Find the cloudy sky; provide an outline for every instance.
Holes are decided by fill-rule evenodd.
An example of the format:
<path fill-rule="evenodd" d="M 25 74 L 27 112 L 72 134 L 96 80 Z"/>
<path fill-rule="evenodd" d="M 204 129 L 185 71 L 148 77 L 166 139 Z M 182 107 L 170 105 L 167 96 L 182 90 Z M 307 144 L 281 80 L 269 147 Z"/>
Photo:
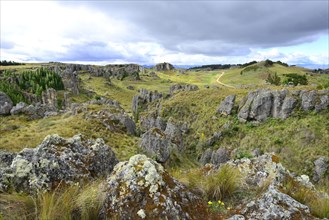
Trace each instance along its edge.
<path fill-rule="evenodd" d="M 249 0 L 217 1 L 176 1 L 172 0 L 162 1 L 136 1 L 19 1 L 1 0 L 1 60 L 11 60 L 29 62 L 56 61 L 102 64 L 115 63 L 128 63 L 151 64 L 162 62 L 170 62 L 177 65 L 195 64 L 232 63 L 242 63 L 254 60 L 260 61 L 266 59 L 279 60 L 292 64 L 329 64 L 329 0 L 290 1 L 267 0 L 247 1 Z"/>

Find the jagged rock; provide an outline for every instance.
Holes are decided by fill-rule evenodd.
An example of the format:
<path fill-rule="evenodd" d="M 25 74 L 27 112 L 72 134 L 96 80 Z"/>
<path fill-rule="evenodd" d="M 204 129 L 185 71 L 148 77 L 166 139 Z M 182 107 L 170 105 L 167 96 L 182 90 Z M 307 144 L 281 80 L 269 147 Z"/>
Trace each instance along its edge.
<path fill-rule="evenodd" d="M 17 105 L 13 107 L 10 112 L 12 116 L 13 115 L 16 115 L 22 113 L 23 113 L 24 109 L 25 108 L 27 104 L 24 102 L 20 102 L 16 104 Z"/>
<path fill-rule="evenodd" d="M 66 90 L 74 94 L 74 95 L 78 95 L 79 93 L 79 78 L 77 72 L 69 68 L 69 69 L 64 70 L 61 74 L 61 75 L 65 90 Z"/>
<path fill-rule="evenodd" d="M 249 117 L 250 119 L 254 119 L 257 121 L 263 121 L 267 119 L 271 114 L 273 98 L 271 91 L 259 91 L 254 98 L 250 108 Z"/>
<path fill-rule="evenodd" d="M 219 165 L 219 164 L 227 162 L 230 159 L 228 150 L 224 148 L 220 148 L 216 151 L 213 151 L 211 158 L 211 163 L 215 165 Z"/>
<path fill-rule="evenodd" d="M 114 107 L 120 109 L 118 110 L 123 110 L 118 101 L 104 98 L 105 97 L 102 97 L 99 99 L 92 100 L 87 102 L 86 104 L 99 105 L 105 105 Z"/>
<path fill-rule="evenodd" d="M 9 167 L 11 164 L 13 160 L 16 156 L 17 154 L 12 152 L 0 151 L 0 169 L 2 168 Z"/>
<path fill-rule="evenodd" d="M 107 109 L 103 109 L 103 110 L 92 112 L 86 115 L 87 118 L 91 118 L 98 119 L 105 127 L 111 131 L 115 131 L 120 132 L 124 131 L 131 135 L 135 135 L 136 130 L 136 126 L 133 120 L 124 112 L 118 112 L 114 110 Z"/>
<path fill-rule="evenodd" d="M 57 112 L 55 113 L 53 108 L 54 107 L 43 104 L 37 103 L 35 105 L 31 105 L 27 106 L 22 109 L 22 113 L 28 116 L 30 120 L 33 120 L 43 118 L 47 115 L 56 115 L 57 113 Z"/>
<path fill-rule="evenodd" d="M 301 101 L 301 106 L 304 111 L 309 111 L 314 109 L 317 95 L 316 91 L 302 91 L 300 97 L 301 95 L 302 103 Z"/>
<path fill-rule="evenodd" d="M 153 113 L 146 116 L 141 116 L 140 119 L 140 126 L 143 131 L 146 131 L 154 127 L 154 128 L 158 128 L 163 131 L 165 131 L 166 127 L 166 122 L 161 117 L 156 114 Z"/>
<path fill-rule="evenodd" d="M 320 97 L 320 103 L 316 103 L 315 106 L 315 111 L 318 112 L 323 111 L 321 110 L 329 109 L 329 95 L 323 95 L 321 96 Z"/>
<path fill-rule="evenodd" d="M 203 165 L 204 165 L 208 163 L 210 163 L 213 152 L 214 151 L 210 148 L 208 148 L 201 156 L 200 160 L 198 161 Z"/>
<path fill-rule="evenodd" d="M 64 92 L 62 104 L 62 109 L 66 110 L 67 109 L 71 106 L 71 104 L 69 98 L 69 94 L 68 92 Z"/>
<path fill-rule="evenodd" d="M 159 79 L 160 78 L 156 73 L 152 71 L 152 72 L 149 73 L 149 76 L 154 78 L 155 79 Z"/>
<path fill-rule="evenodd" d="M 50 88 L 45 91 L 43 91 L 41 95 L 42 99 L 42 104 L 44 104 L 48 106 L 49 108 L 55 110 L 53 111 L 57 111 L 58 104 L 57 101 L 57 93 L 55 89 L 51 88 Z"/>
<path fill-rule="evenodd" d="M 215 132 L 212 137 L 207 140 L 206 145 L 207 147 L 212 146 L 221 138 L 223 134 L 221 133 L 223 132 Z"/>
<path fill-rule="evenodd" d="M 313 181 L 317 182 L 322 178 L 323 178 L 328 171 L 329 165 L 329 161 L 328 159 L 324 157 L 321 157 L 314 161 L 315 169 L 314 167 L 314 172 Z"/>
<path fill-rule="evenodd" d="M 281 119 L 285 119 L 289 117 L 295 108 L 297 104 L 297 100 L 293 97 L 286 97 L 283 102 L 281 112 Z"/>
<path fill-rule="evenodd" d="M 196 85 L 188 84 L 182 85 L 184 84 L 176 84 L 170 87 L 170 94 L 173 94 L 174 92 L 181 91 L 194 91 L 199 90 L 198 86 Z"/>
<path fill-rule="evenodd" d="M 13 103 L 9 96 L 5 93 L 0 91 L 0 115 L 6 115 L 10 114 L 10 112 L 13 106 Z"/>
<path fill-rule="evenodd" d="M 252 201 L 246 205 L 246 207 L 240 212 L 248 219 L 270 220 L 275 219 L 315 219 L 311 215 L 308 207 L 300 203 L 289 196 L 283 193 L 278 190 L 272 185 L 270 185 L 266 193 L 263 194 L 263 196 L 255 201 Z"/>
<path fill-rule="evenodd" d="M 249 114 L 251 106 L 252 103 L 255 96 L 256 96 L 257 92 L 251 91 L 253 92 L 249 92 L 247 97 L 244 97 L 241 101 L 239 105 L 239 110 L 238 117 L 239 121 L 244 122 L 249 118 Z"/>
<path fill-rule="evenodd" d="M 236 96 L 237 95 L 229 95 L 231 96 L 227 96 L 221 103 L 217 111 L 217 113 L 226 115 L 230 115 L 232 113 L 232 109 L 233 109 Z"/>
<path fill-rule="evenodd" d="M 69 139 L 65 139 L 57 135 L 48 135 L 37 148 L 27 149 L 27 148 L 18 153 L 12 161 L 9 169 L 2 171 L 2 175 L 0 175 L 0 191 L 7 191 L 9 186 L 18 191 L 22 191 L 31 193 L 40 190 L 45 190 L 54 189 L 59 183 L 68 184 L 72 184 L 89 179 L 102 177 L 110 174 L 113 169 L 114 165 L 118 163 L 114 153 L 109 146 L 105 145 L 103 139 L 97 139 L 96 141 L 88 140 L 84 140 L 79 134 Z"/>
<path fill-rule="evenodd" d="M 179 126 L 177 126 L 174 122 L 172 118 L 169 118 L 168 122 L 167 123 L 166 128 L 164 132 L 169 140 L 171 140 L 171 142 L 175 144 L 181 148 L 182 148 L 183 144 L 183 141 L 182 132 Z"/>
<path fill-rule="evenodd" d="M 185 186 L 174 179 L 167 173 L 161 165 L 143 155 L 135 155 L 125 162 L 121 162 L 116 165 L 111 176 L 107 179 L 108 185 L 106 199 L 101 209 L 99 216 L 100 219 L 111 219 L 113 218 L 122 220 L 129 219 L 139 219 L 143 218 L 148 219 L 207 219 L 207 208 L 202 200 L 194 194 L 188 190 Z M 191 205 L 193 203 L 193 209 Z"/>
<path fill-rule="evenodd" d="M 159 162 L 164 163 L 168 160 L 173 150 L 178 147 L 171 143 L 171 142 L 164 132 L 157 128 L 151 128 L 151 129 L 142 135 L 142 140 L 140 146 L 143 151 L 150 157 L 155 159 L 155 160 Z"/>
<path fill-rule="evenodd" d="M 154 68 L 155 68 L 156 71 L 169 71 L 174 69 L 174 66 L 172 64 L 164 62 L 165 63 L 160 63 L 156 64 Z"/>
<path fill-rule="evenodd" d="M 285 99 L 288 92 L 288 90 L 283 90 L 281 91 L 274 91 L 272 92 L 273 96 L 273 100 L 272 115 L 275 118 L 281 118 L 282 111 L 282 107 Z"/>
<path fill-rule="evenodd" d="M 244 216 L 242 215 L 237 214 L 231 217 L 226 219 L 227 220 L 245 220 Z"/>
<path fill-rule="evenodd" d="M 134 96 L 132 102 L 132 110 L 135 117 L 136 120 L 138 115 L 139 113 L 140 112 L 146 109 L 148 103 L 154 102 L 157 100 L 162 99 L 163 95 L 157 91 L 149 91 L 145 89 L 140 90 L 140 94 Z"/>

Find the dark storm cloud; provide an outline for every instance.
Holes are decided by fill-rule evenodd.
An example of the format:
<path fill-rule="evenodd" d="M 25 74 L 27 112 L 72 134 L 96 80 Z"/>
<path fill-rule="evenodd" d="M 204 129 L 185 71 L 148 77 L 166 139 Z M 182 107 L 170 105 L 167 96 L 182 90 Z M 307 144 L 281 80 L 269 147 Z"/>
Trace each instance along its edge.
<path fill-rule="evenodd" d="M 328 14 L 329 1 L 166 1 L 123 1 L 119 2 L 107 1 L 101 2 L 85 2 L 89 7 L 93 7 L 117 19 L 128 21 L 141 29 L 147 35 L 167 49 L 174 51 L 192 54 L 198 53 L 209 55 L 243 55 L 247 53 L 250 47 L 268 48 L 294 45 L 315 40 L 321 34 L 328 34 L 329 21 Z M 131 33 L 137 35 L 140 33 Z"/>

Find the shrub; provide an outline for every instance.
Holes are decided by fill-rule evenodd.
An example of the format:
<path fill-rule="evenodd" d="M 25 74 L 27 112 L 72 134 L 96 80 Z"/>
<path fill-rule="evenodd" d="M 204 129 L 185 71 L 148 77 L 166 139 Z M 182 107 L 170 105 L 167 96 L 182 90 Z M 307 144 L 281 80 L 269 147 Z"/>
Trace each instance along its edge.
<path fill-rule="evenodd" d="M 268 59 L 266 60 L 265 61 L 264 66 L 267 67 L 271 67 L 273 65 L 273 61 L 272 61 Z"/>
<path fill-rule="evenodd" d="M 271 74 L 270 72 L 267 77 L 266 82 L 267 82 L 274 85 L 280 85 L 281 83 L 281 78 L 276 74 L 278 73 Z"/>
<path fill-rule="evenodd" d="M 301 85 L 307 85 L 308 83 L 308 79 L 307 81 L 306 75 L 300 75 L 296 73 L 292 73 L 288 74 L 284 74 L 284 78 L 285 77 L 282 83 L 282 84 L 287 85 L 292 85 L 297 86 L 298 84 Z"/>

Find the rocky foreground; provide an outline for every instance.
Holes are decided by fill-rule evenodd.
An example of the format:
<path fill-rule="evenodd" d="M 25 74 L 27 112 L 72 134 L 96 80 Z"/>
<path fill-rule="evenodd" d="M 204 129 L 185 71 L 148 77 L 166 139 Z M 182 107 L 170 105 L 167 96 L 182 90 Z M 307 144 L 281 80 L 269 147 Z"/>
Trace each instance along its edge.
<path fill-rule="evenodd" d="M 34 194 L 41 191 L 55 189 L 59 184 L 74 185 L 102 177 L 107 177 L 102 187 L 105 192 L 101 190 L 97 193 L 106 195 L 98 215 L 98 219 L 226 219 L 317 219 L 311 213 L 310 208 L 286 194 L 287 181 L 293 182 L 304 190 L 318 198 L 329 199 L 328 195 L 317 191 L 306 175 L 296 176 L 284 168 L 274 154 L 266 154 L 250 159 L 246 158 L 234 160 L 229 160 L 219 165 L 206 164 L 203 169 L 207 175 L 220 170 L 225 166 L 229 166 L 240 171 L 242 179 L 240 188 L 244 190 L 259 189 L 259 193 L 253 197 L 241 200 L 240 204 L 222 212 L 212 212 L 206 200 L 196 191 L 172 177 L 161 164 L 143 155 L 138 154 L 123 162 L 119 162 L 110 147 L 104 144 L 103 139 L 91 140 L 85 140 L 80 134 L 66 140 L 58 135 L 51 135 L 46 137 L 42 143 L 33 149 L 25 149 L 18 153 L 0 152 L 0 189 L 2 193 L 10 191 L 24 192 L 30 194 Z M 71 213 L 76 216 L 80 213 Z"/>

